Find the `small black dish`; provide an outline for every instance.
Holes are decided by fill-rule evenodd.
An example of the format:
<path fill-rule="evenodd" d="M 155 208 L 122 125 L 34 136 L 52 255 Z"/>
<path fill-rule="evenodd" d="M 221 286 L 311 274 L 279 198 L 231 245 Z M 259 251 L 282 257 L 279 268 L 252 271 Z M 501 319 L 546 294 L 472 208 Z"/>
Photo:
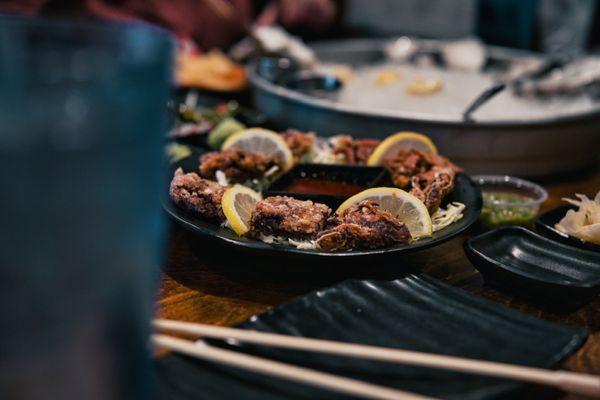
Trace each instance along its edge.
<path fill-rule="evenodd" d="M 390 184 L 390 177 L 388 172 L 385 168 L 379 167 L 369 167 L 316 164 L 299 164 L 279 177 L 266 188 L 263 192 L 263 196 L 289 196 L 303 200 L 311 200 L 315 202 L 326 204 L 334 210 L 351 195 L 313 194 L 299 193 L 285 189 L 298 180 L 304 178 L 321 179 L 325 179 L 333 181 L 342 182 L 362 187 L 365 189 L 378 186 L 386 186 Z"/>
<path fill-rule="evenodd" d="M 584 242 L 577 238 L 568 235 L 560 231 L 553 226 L 557 223 L 564 217 L 568 210 L 573 210 L 577 207 L 570 205 L 564 205 L 566 206 L 559 207 L 543 214 L 537 217 L 534 221 L 534 225 L 537 232 L 549 238 L 565 244 L 575 246 L 583 249 L 600 252 L 600 246 L 593 243 Z"/>
<path fill-rule="evenodd" d="M 531 302 L 565 311 L 580 306 L 589 301 L 600 292 L 600 254 L 560 244 L 521 227 L 502 227 L 468 240 L 464 245 L 466 254 L 475 267 L 481 272 L 487 283 L 521 295 Z"/>

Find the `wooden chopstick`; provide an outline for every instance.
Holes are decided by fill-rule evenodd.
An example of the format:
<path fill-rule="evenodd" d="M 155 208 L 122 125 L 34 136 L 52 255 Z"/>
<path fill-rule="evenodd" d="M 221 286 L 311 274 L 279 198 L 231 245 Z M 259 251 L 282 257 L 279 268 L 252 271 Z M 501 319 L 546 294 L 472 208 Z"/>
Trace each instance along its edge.
<path fill-rule="evenodd" d="M 346 394 L 370 399 L 393 400 L 429 400 L 433 398 L 368 383 L 357 380 L 317 371 L 284 363 L 210 346 L 201 341 L 196 343 L 186 340 L 166 335 L 155 334 L 151 337 L 154 344 L 186 355 L 206 360 L 286 379 Z"/>
<path fill-rule="evenodd" d="M 568 392 L 592 396 L 600 396 L 600 376 L 577 373 L 561 370 L 548 370 L 509 364 L 428 353 L 334 341 L 291 336 L 239 329 L 162 319 L 156 319 L 152 322 L 156 329 L 220 339 L 233 339 L 249 343 L 278 347 L 355 357 L 410 365 L 437 368 L 460 372 L 511 379 L 556 387 Z"/>

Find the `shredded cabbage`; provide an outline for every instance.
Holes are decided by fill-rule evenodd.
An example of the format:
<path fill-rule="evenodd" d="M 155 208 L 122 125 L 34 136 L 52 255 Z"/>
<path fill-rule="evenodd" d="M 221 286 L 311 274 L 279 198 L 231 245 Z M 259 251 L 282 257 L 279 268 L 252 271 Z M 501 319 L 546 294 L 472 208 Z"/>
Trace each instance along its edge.
<path fill-rule="evenodd" d="M 466 207 L 464 204 L 458 202 L 454 202 L 447 205 L 446 209 L 439 208 L 432 216 L 433 232 L 436 232 L 442 229 L 459 220 L 463 217 L 463 212 Z"/>
<path fill-rule="evenodd" d="M 345 159 L 343 154 L 334 154 L 333 149 L 339 137 L 333 137 L 326 140 L 320 138 L 316 140 L 311 150 L 301 158 L 301 162 L 315 163 L 320 164 L 345 164 Z"/>
<path fill-rule="evenodd" d="M 576 237 L 583 241 L 600 244 L 600 190 L 593 200 L 584 195 L 580 194 L 574 195 L 580 200 L 565 198 L 562 199 L 568 203 L 578 207 L 578 210 L 569 210 L 566 214 L 554 227 L 564 233 L 571 236 Z"/>
<path fill-rule="evenodd" d="M 218 169 L 215 173 L 215 177 L 217 181 L 218 184 L 224 187 L 228 186 L 229 184 L 228 180 L 225 173 L 223 171 L 219 170 Z"/>
<path fill-rule="evenodd" d="M 279 171 L 279 166 L 275 165 L 270 168 L 270 169 L 265 172 L 264 176 L 267 177 L 271 177 L 269 176 L 273 175 Z"/>
<path fill-rule="evenodd" d="M 280 236 L 268 235 L 261 234 L 259 239 L 265 243 L 271 244 L 275 244 L 291 246 L 295 247 L 299 249 L 316 249 L 316 242 L 313 240 L 297 240 Z"/>
<path fill-rule="evenodd" d="M 273 178 L 279 170 L 279 166 L 273 166 L 265 173 L 261 179 L 256 179 L 248 180 L 242 183 L 242 185 L 250 188 L 256 191 L 261 192 L 264 190 L 273 179 Z M 217 182 L 220 185 L 224 187 L 229 186 L 230 184 L 225 173 L 218 169 L 215 173 L 215 178 Z"/>

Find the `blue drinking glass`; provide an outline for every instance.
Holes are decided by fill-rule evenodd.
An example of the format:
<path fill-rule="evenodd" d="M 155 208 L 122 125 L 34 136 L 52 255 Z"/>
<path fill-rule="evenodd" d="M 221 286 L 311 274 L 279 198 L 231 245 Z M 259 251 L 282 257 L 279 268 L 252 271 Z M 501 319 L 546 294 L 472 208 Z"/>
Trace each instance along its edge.
<path fill-rule="evenodd" d="M 0 263 L 0 399 L 138 399 L 150 394 L 148 333 L 163 241 L 160 192 L 164 185 L 162 154 L 171 71 L 171 41 L 164 33 L 143 24 L 119 24 L 12 18 L 0 18 Z"/>

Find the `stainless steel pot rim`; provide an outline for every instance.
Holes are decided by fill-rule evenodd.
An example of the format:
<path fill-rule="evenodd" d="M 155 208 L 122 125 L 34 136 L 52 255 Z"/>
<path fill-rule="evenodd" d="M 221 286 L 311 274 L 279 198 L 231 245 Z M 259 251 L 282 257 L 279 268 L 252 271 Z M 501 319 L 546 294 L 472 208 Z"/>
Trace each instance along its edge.
<path fill-rule="evenodd" d="M 527 126 L 553 125 L 563 123 L 578 122 L 584 119 L 600 118 L 600 109 L 592 110 L 588 112 L 554 117 L 526 120 L 492 120 L 467 122 L 463 121 L 457 121 L 455 117 L 451 119 L 424 113 L 381 110 L 377 111 L 367 110 L 351 105 L 337 103 L 328 99 L 320 99 L 277 85 L 258 75 L 256 71 L 256 62 L 251 62 L 247 68 L 249 80 L 256 88 L 280 97 L 309 107 L 372 118 L 378 118 L 401 119 L 407 122 L 424 123 L 457 127 L 467 127 L 471 126 L 495 128 Z"/>

